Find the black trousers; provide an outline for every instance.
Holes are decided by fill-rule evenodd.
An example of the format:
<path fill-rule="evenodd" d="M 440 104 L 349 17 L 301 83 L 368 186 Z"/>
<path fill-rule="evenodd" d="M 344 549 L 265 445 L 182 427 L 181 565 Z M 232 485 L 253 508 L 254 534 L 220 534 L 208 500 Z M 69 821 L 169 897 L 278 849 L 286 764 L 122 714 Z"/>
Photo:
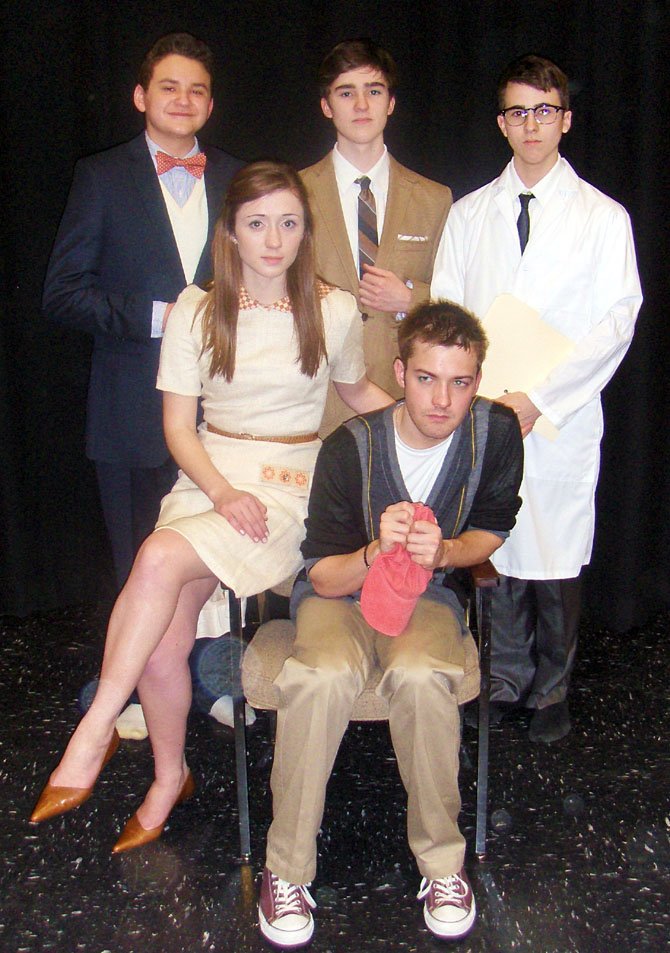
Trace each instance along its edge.
<path fill-rule="evenodd" d="M 575 661 L 581 602 L 581 577 L 564 580 L 523 580 L 501 575 L 500 586 L 494 593 L 492 606 L 491 701 L 522 704 L 532 708 L 543 708 L 564 700 L 567 695 L 570 677 Z"/>
<path fill-rule="evenodd" d="M 132 468 L 102 461 L 95 461 L 96 472 L 103 515 L 111 546 L 116 579 L 119 591 L 128 577 L 136 554 L 141 544 L 153 529 L 157 519 L 162 498 L 169 492 L 176 480 L 177 467 L 170 457 L 160 467 Z"/>

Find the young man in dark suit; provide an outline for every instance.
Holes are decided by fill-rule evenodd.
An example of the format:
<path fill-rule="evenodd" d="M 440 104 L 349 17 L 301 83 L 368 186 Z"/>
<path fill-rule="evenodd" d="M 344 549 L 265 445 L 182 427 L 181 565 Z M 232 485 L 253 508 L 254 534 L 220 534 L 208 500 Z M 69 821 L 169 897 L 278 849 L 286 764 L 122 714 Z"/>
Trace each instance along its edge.
<path fill-rule="evenodd" d="M 218 149 L 200 145 L 196 136 L 212 113 L 213 54 L 206 44 L 187 33 L 173 33 L 158 40 L 144 58 L 133 97 L 135 106 L 145 116 L 146 130 L 131 141 L 79 161 L 48 266 L 42 305 L 47 317 L 93 335 L 94 343 L 88 396 L 86 453 L 95 463 L 102 508 L 112 550 L 117 586 L 123 586 L 139 546 L 154 526 L 162 498 L 173 484 L 177 473 L 163 437 L 162 399 L 155 387 L 162 334 L 172 306 L 180 292 L 190 283 L 203 284 L 211 277 L 210 243 L 228 183 L 242 163 Z"/>
<path fill-rule="evenodd" d="M 397 328 L 405 313 L 428 297 L 435 253 L 451 203 L 451 190 L 406 168 L 389 155 L 384 142 L 384 129 L 395 107 L 396 66 L 391 54 L 367 38 L 343 41 L 326 55 L 318 71 L 322 111 L 333 123 L 338 137 L 332 152 L 301 173 L 308 190 L 315 221 L 317 269 L 323 278 L 357 296 L 364 321 L 364 348 L 367 372 L 370 379 L 397 398 L 401 394 L 391 369 L 397 354 Z M 331 390 L 322 426 L 325 435 L 352 414 Z M 361 193 L 374 208 L 374 220 L 365 226 L 377 230 L 371 245 L 360 241 L 359 200 Z"/>
<path fill-rule="evenodd" d="M 88 402 L 86 452 L 95 463 L 105 520 L 112 547 L 117 583 L 123 586 L 139 544 L 153 527 L 161 498 L 174 482 L 175 469 L 163 438 L 161 396 L 155 385 L 163 326 L 178 295 L 188 283 L 203 284 L 210 276 L 210 240 L 227 185 L 240 163 L 216 148 L 200 147 L 196 135 L 212 112 L 212 53 L 204 43 L 182 32 L 161 38 L 146 55 L 134 93 L 134 104 L 145 116 L 147 130 L 131 141 L 79 161 L 47 271 L 43 300 L 44 313 L 50 318 L 93 335 L 94 344 Z M 165 170 L 175 157 L 180 165 Z"/>

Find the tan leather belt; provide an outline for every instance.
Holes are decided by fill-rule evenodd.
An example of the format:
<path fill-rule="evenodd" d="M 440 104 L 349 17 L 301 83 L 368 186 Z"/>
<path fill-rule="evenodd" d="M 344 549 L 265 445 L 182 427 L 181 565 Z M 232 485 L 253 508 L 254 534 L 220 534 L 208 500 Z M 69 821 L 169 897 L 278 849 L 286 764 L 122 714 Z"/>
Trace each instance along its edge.
<path fill-rule="evenodd" d="M 299 444 L 315 441 L 318 437 L 318 433 L 303 434 L 288 436 L 260 436 L 247 433 L 233 433 L 218 429 L 213 425 L 207 422 L 207 430 L 221 436 L 234 439 L 277 443 L 286 444 Z"/>

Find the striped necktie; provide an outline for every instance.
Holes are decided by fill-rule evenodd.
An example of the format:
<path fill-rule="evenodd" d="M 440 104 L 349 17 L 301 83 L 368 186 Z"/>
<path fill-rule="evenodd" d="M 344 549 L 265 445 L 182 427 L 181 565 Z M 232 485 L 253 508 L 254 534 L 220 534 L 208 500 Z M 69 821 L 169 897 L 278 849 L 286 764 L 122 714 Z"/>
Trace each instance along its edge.
<path fill-rule="evenodd" d="M 519 198 L 521 205 L 521 210 L 517 222 L 517 228 L 519 237 L 521 252 L 523 255 L 529 238 L 530 227 L 529 208 L 530 200 L 534 198 L 533 193 L 520 193 Z"/>
<path fill-rule="evenodd" d="M 369 177 L 363 176 L 355 180 L 360 187 L 360 191 L 358 199 L 358 237 L 359 259 L 359 276 L 363 275 L 363 264 L 374 265 L 378 250 L 377 218 L 375 200 L 370 188 L 371 181 Z"/>

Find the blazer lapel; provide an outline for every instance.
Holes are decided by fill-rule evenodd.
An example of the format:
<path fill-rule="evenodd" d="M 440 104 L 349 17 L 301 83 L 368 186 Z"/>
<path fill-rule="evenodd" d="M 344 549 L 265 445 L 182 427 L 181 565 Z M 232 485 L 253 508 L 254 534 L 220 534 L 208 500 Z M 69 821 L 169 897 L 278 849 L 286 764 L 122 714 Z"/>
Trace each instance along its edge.
<path fill-rule="evenodd" d="M 327 231 L 333 248 L 340 259 L 342 267 L 349 277 L 350 287 L 358 287 L 359 282 L 358 269 L 354 261 L 344 219 L 331 155 L 329 154 L 315 171 L 320 181 L 319 189 L 312 192 L 312 200 Z"/>
<path fill-rule="evenodd" d="M 207 238 L 201 254 L 195 274 L 194 282 L 200 285 L 211 278 L 211 248 L 216 222 L 221 213 L 227 183 L 223 174 L 223 170 L 217 162 L 213 161 L 206 147 L 204 150 L 208 158 L 204 176 L 204 180 L 208 213 L 208 223 Z"/>
<path fill-rule="evenodd" d="M 242 167 L 242 163 L 236 164 L 231 160 L 231 167 L 226 167 L 219 157 L 212 154 L 212 150 L 204 146 L 203 150 L 207 156 L 207 163 L 204 176 L 208 211 L 208 243 L 212 239 L 215 225 L 222 211 L 224 198 L 230 181 L 237 169 Z"/>
<path fill-rule="evenodd" d="M 169 270 L 179 274 L 184 286 L 186 281 L 168 213 L 153 162 L 142 133 L 131 145 L 138 147 L 131 150 L 130 176 L 136 195 L 137 204 L 142 206 L 151 223 L 153 233 L 168 264 Z"/>
<path fill-rule="evenodd" d="M 407 179 L 398 163 L 389 155 L 389 186 L 382 234 L 376 264 L 383 268 L 384 261 L 388 261 L 394 248 L 397 237 L 402 231 L 401 226 L 405 216 L 412 189 L 412 183 Z"/>

